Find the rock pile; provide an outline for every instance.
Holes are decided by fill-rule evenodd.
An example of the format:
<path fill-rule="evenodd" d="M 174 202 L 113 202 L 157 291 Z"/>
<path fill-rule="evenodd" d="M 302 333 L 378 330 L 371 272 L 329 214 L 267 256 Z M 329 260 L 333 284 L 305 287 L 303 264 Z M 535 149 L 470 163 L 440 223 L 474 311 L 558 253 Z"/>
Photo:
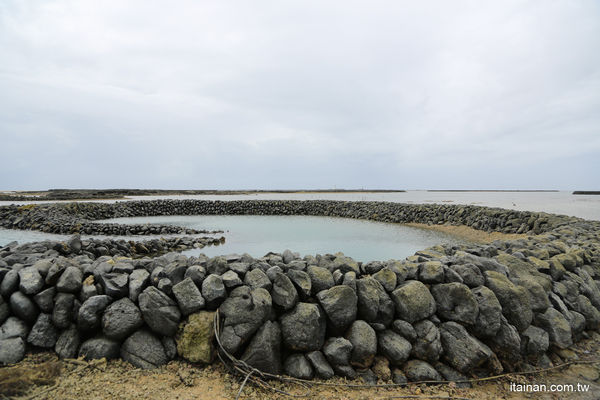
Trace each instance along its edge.
<path fill-rule="evenodd" d="M 263 371 L 303 378 L 360 377 L 369 382 L 381 381 L 460 380 L 471 374 L 484 375 L 540 366 L 545 367 L 560 359 L 557 353 L 600 328 L 600 230 L 597 223 L 551 216 L 542 224 L 539 216 L 508 223 L 507 215 L 519 215 L 484 209 L 476 212 L 490 216 L 473 224 L 544 233 L 513 241 L 497 241 L 488 245 L 433 246 L 405 259 L 360 263 L 340 253 L 302 257 L 288 250 L 280 254 L 272 252 L 258 259 L 245 255 L 187 257 L 175 252 L 156 257 L 133 258 L 90 251 L 89 244 L 74 239 L 69 243 L 45 242 L 0 248 L 0 363 L 15 363 L 23 357 L 27 346 L 54 349 L 61 357 L 122 358 L 143 369 L 162 365 L 178 355 L 193 362 L 211 362 L 211 311 L 219 309 L 221 317 L 220 342 L 229 353 Z M 398 206 L 373 203 L 374 209 L 366 213 L 365 204 L 353 205 L 318 202 L 322 214 L 336 215 L 338 209 L 398 220 L 406 217 L 383 213 Z M 438 206 L 451 216 L 461 212 L 471 215 L 470 208 Z M 286 213 L 286 202 L 273 202 L 268 211 Z M 239 202 L 209 203 L 226 206 L 224 212 L 239 208 Z M 258 202 L 249 202 L 248 214 Z"/>

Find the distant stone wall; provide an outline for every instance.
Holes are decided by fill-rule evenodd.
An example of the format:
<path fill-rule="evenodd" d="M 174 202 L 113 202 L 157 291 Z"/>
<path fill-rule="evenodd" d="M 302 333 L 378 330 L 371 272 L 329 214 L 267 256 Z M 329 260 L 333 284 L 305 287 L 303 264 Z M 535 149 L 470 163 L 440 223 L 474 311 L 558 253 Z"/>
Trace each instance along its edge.
<path fill-rule="evenodd" d="M 60 357 L 122 358 L 141 368 L 153 368 L 178 356 L 194 362 L 210 362 L 215 348 L 210 338 L 212 319 L 208 312 L 220 309 L 220 342 L 228 352 L 263 371 L 302 378 L 361 377 L 368 382 L 438 380 L 461 380 L 470 374 L 487 375 L 537 366 L 544 367 L 560 360 L 560 350 L 600 329 L 600 229 L 598 223 L 569 217 L 470 206 L 420 205 L 369 202 L 291 201 L 206 202 L 202 201 L 154 201 L 33 207 L 19 211 L 12 208 L 0 210 L 3 223 L 16 227 L 52 226 L 60 218 L 85 227 L 95 227 L 94 219 L 125 216 L 193 214 L 328 215 L 392 222 L 457 223 L 494 231 L 532 233 L 527 238 L 484 245 L 433 246 L 405 259 L 359 263 L 341 254 L 304 256 L 288 251 L 281 254 L 270 253 L 258 259 L 245 255 L 187 257 L 175 252 L 156 257 L 135 258 L 102 254 L 96 247 L 120 249 L 110 241 L 82 242 L 76 237 L 67 243 L 43 242 L 0 248 L 0 363 L 20 361 L 27 346 L 54 349 Z"/>

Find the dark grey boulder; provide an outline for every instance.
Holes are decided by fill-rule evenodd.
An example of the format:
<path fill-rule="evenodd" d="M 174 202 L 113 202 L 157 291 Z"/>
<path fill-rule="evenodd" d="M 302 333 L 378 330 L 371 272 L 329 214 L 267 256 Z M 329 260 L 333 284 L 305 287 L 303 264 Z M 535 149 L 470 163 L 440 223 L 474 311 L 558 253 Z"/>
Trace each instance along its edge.
<path fill-rule="evenodd" d="M 72 322 L 75 316 L 74 311 L 74 307 L 75 295 L 68 293 L 58 293 L 55 298 L 55 301 L 52 314 L 52 321 L 58 329 L 66 329 Z"/>
<path fill-rule="evenodd" d="M 331 271 L 339 269 L 341 272 L 346 273 L 351 271 L 358 275 L 360 272 L 359 266 L 357 262 L 351 258 L 343 255 L 337 255 L 333 261 L 331 267 Z"/>
<path fill-rule="evenodd" d="M 186 278 L 190 278 L 199 287 L 201 287 L 202 283 L 206 276 L 206 270 L 203 266 L 197 265 L 193 265 L 188 268 L 187 269 L 184 275 L 184 279 Z"/>
<path fill-rule="evenodd" d="M 179 283 L 173 286 L 172 292 L 178 304 L 183 316 L 186 316 L 203 309 L 205 306 L 205 301 L 200 291 L 191 278 L 186 278 Z"/>
<path fill-rule="evenodd" d="M 554 308 L 550 307 L 543 313 L 539 313 L 535 315 L 535 325 L 548 332 L 550 344 L 562 348 L 567 348 L 573 344 L 571 327 L 569 323 L 563 315 Z"/>
<path fill-rule="evenodd" d="M 100 328 L 101 315 L 105 308 L 111 303 L 112 299 L 106 295 L 99 295 L 91 297 L 82 303 L 77 316 L 77 325 L 80 330 L 85 331 L 92 331 Z"/>
<path fill-rule="evenodd" d="M 334 372 L 331 366 L 321 351 L 313 351 L 306 354 L 306 357 L 310 362 L 314 369 L 315 374 L 318 378 L 325 379 L 329 379 L 334 376 Z"/>
<path fill-rule="evenodd" d="M 144 269 L 136 269 L 130 274 L 128 283 L 129 287 L 129 297 L 133 302 L 137 302 L 139 295 L 146 287 L 149 283 L 150 273 Z"/>
<path fill-rule="evenodd" d="M 281 331 L 277 322 L 266 321 L 259 329 L 250 342 L 241 358 L 247 364 L 264 372 L 279 375 L 282 369 L 281 356 Z"/>
<path fill-rule="evenodd" d="M 19 290 L 23 293 L 31 296 L 36 294 L 40 292 L 44 285 L 44 281 L 42 277 L 37 268 L 32 266 L 30 267 L 26 267 L 18 271 L 19 279 Z"/>
<path fill-rule="evenodd" d="M 84 282 L 79 297 L 79 299 L 82 303 L 92 297 L 100 294 L 99 288 L 101 290 L 102 290 L 100 286 L 101 285 L 96 285 L 91 282 Z"/>
<path fill-rule="evenodd" d="M 105 337 L 99 336 L 85 341 L 81 345 L 78 353 L 79 357 L 83 357 L 87 360 L 106 358 L 108 360 L 118 358 L 120 354 L 120 347 L 118 342 Z"/>
<path fill-rule="evenodd" d="M 0 295 L 0 325 L 2 325 L 10 315 L 10 309 L 9 304 L 5 302 L 3 298 Z"/>
<path fill-rule="evenodd" d="M 75 234 L 68 240 L 67 245 L 70 251 L 75 254 L 79 254 L 81 252 L 82 248 L 82 242 L 79 234 Z"/>
<path fill-rule="evenodd" d="M 444 359 L 453 367 L 463 373 L 467 373 L 487 362 L 492 355 L 490 348 L 469 334 L 463 326 L 455 322 L 450 321 L 440 325 L 440 329 L 441 339 L 444 350 Z"/>
<path fill-rule="evenodd" d="M 459 322 L 471 325 L 475 324 L 479 311 L 477 299 L 466 285 L 459 283 L 448 283 L 444 284 L 435 285 L 431 288 L 431 292 L 436 302 L 436 313 L 441 319 Z"/>
<path fill-rule="evenodd" d="M 515 362 L 520 360 L 520 351 L 521 341 L 518 330 L 514 326 L 510 324 L 503 315 L 501 318 L 500 328 L 495 335 L 490 338 L 486 342 L 497 355 L 501 358 Z"/>
<path fill-rule="evenodd" d="M 288 276 L 280 272 L 274 273 L 273 286 L 271 293 L 273 304 L 279 306 L 283 310 L 288 310 L 294 307 L 299 302 L 299 296 L 294 285 Z"/>
<path fill-rule="evenodd" d="M 356 320 L 351 326 L 345 336 L 353 346 L 350 361 L 351 365 L 360 368 L 369 368 L 373 362 L 377 351 L 377 336 L 375 330 L 366 322 L 362 320 Z"/>
<path fill-rule="evenodd" d="M 79 268 L 72 266 L 68 266 L 61 275 L 57 282 L 56 287 L 59 292 L 73 293 L 77 293 L 81 290 L 83 278 L 83 273 Z"/>
<path fill-rule="evenodd" d="M 57 355 L 61 358 L 76 358 L 80 342 L 79 334 L 76 326 L 73 324 L 68 328 L 60 333 L 56 341 L 55 348 L 54 348 Z"/>
<path fill-rule="evenodd" d="M 36 321 L 28 335 L 27 342 L 33 346 L 45 348 L 53 348 L 56 342 L 58 334 L 56 329 L 52 323 L 52 319 L 50 314 L 41 313 L 38 317 Z"/>
<path fill-rule="evenodd" d="M 456 388 L 471 388 L 471 383 L 467 382 L 470 378 L 465 375 L 461 373 L 453 368 L 447 365 L 440 362 L 434 364 L 435 369 L 436 369 L 446 381 L 455 382 Z"/>
<path fill-rule="evenodd" d="M 161 342 L 168 360 L 173 360 L 177 355 L 177 344 L 174 338 L 165 336 L 161 337 Z"/>
<path fill-rule="evenodd" d="M 128 296 L 128 285 L 129 275 L 122 273 L 108 273 L 100 275 L 99 279 L 105 295 L 107 295 L 114 299 L 117 299 Z"/>
<path fill-rule="evenodd" d="M 56 293 L 56 287 L 52 286 L 40 292 L 33 297 L 33 299 L 37 306 L 40 308 L 41 312 L 47 313 L 51 313 L 53 309 L 54 305 L 54 297 Z"/>
<path fill-rule="evenodd" d="M 294 308 L 280 317 L 281 329 L 284 345 L 291 350 L 300 351 L 304 352 L 318 350 L 323 346 L 325 340 L 326 326 L 326 319 L 324 313 L 319 305 L 300 302 Z"/>
<path fill-rule="evenodd" d="M 226 289 L 220 276 L 212 274 L 206 277 L 202 283 L 201 294 L 205 301 L 205 307 L 209 310 L 213 310 L 217 308 L 224 301 L 227 296 Z"/>
<path fill-rule="evenodd" d="M 341 365 L 349 365 L 353 347 L 351 342 L 345 338 L 337 337 L 331 337 L 327 339 L 322 349 L 323 353 L 334 368 Z"/>
<path fill-rule="evenodd" d="M 409 280 L 402 284 L 395 290 L 391 293 L 391 297 L 394 302 L 396 311 L 396 316 L 411 323 L 424 319 L 432 315 L 436 312 L 436 304 L 433 297 L 425 285 L 420 281 Z"/>
<path fill-rule="evenodd" d="M 394 384 L 399 385 L 403 385 L 407 384 L 408 380 L 406 376 L 403 371 L 398 368 L 395 368 L 392 372 L 392 380 Z"/>
<path fill-rule="evenodd" d="M 250 265 L 248 262 L 235 262 L 229 264 L 229 269 L 234 272 L 239 276 L 244 277 L 247 272 L 248 272 Z"/>
<path fill-rule="evenodd" d="M 0 327 L 0 340 L 8 339 L 12 338 L 19 337 L 25 340 L 30 330 L 27 324 L 23 321 L 13 316 L 9 316 L 6 320 Z"/>
<path fill-rule="evenodd" d="M 530 299 L 527 289 L 515 285 L 505 276 L 497 272 L 487 270 L 484 274 L 486 279 L 486 286 L 490 288 L 494 293 L 502 306 L 503 314 L 507 319 L 509 323 L 515 326 L 518 331 L 522 332 L 530 325 L 533 318 L 533 313 L 531 308 Z"/>
<path fill-rule="evenodd" d="M 265 272 L 267 276 L 271 282 L 274 282 L 276 277 L 278 273 L 284 273 L 284 271 L 280 266 L 276 265 L 271 267 Z"/>
<path fill-rule="evenodd" d="M 392 300 L 379 281 L 371 277 L 356 280 L 358 301 L 358 318 L 366 321 L 370 323 L 380 323 L 387 327 L 391 323 L 394 317 L 395 308 Z"/>
<path fill-rule="evenodd" d="M 0 365 L 7 365 L 14 364 L 20 361 L 24 358 L 25 354 L 25 343 L 21 337 L 16 337 L 14 338 L 4 339 L 0 339 Z"/>
<path fill-rule="evenodd" d="M 357 310 L 357 303 L 358 299 L 355 291 L 349 287 L 344 285 L 339 285 L 322 291 L 317 294 L 317 298 L 327 317 L 330 327 L 334 334 L 345 332 L 352 323 L 356 320 Z"/>
<path fill-rule="evenodd" d="M 286 274 L 289 278 L 296 288 L 299 295 L 301 301 L 306 301 L 311 295 L 312 287 L 312 283 L 310 277 L 307 272 L 303 271 L 289 269 Z"/>
<path fill-rule="evenodd" d="M 283 364 L 283 368 L 286 375 L 296 378 L 305 380 L 312 379 L 314 375 L 314 371 L 310 363 L 303 354 L 299 353 L 294 353 L 287 357 Z"/>
<path fill-rule="evenodd" d="M 179 322 L 181 318 L 181 314 L 177 305 L 170 297 L 153 286 L 148 286 L 139 296 L 139 306 L 145 323 L 155 332 L 164 336 L 174 336 L 177 331 Z"/>
<path fill-rule="evenodd" d="M 31 299 L 21 292 L 19 291 L 13 293 L 10 297 L 9 301 L 11 310 L 14 315 L 19 318 L 30 324 L 34 324 L 40 311 Z"/>
<path fill-rule="evenodd" d="M 485 280 L 479 268 L 471 263 L 468 263 L 460 265 L 453 265 L 449 267 L 461 277 L 464 284 L 470 288 L 474 288 L 480 286 L 484 286 Z"/>
<path fill-rule="evenodd" d="M 383 355 L 394 365 L 402 365 L 408 358 L 412 349 L 412 345 L 405 338 L 391 330 L 385 330 L 377 334 L 378 344 L 378 353 Z"/>
<path fill-rule="evenodd" d="M 221 315 L 224 319 L 220 339 L 223 346 L 230 354 L 235 354 L 270 317 L 272 309 L 272 300 L 271 296 L 267 290 L 260 288 L 252 290 L 247 286 L 242 286 L 233 290 L 230 295 L 223 303 L 219 309 Z"/>
<path fill-rule="evenodd" d="M 353 271 L 349 271 L 344 274 L 343 277 L 341 284 L 342 285 L 349 287 L 351 289 L 356 292 L 357 289 L 356 284 L 356 275 Z M 334 281 L 336 281 L 335 276 L 334 277 Z M 338 271 L 340 270 L 335 270 Z"/>
<path fill-rule="evenodd" d="M 170 279 L 165 277 L 166 278 L 161 278 L 156 286 L 156 288 L 164 293 L 169 296 L 173 295 L 172 294 L 172 291 L 173 283 Z"/>
<path fill-rule="evenodd" d="M 136 367 L 144 369 L 152 369 L 164 365 L 169 361 L 160 339 L 150 332 L 146 330 L 139 330 L 127 338 L 121 347 L 120 354 L 122 359 L 129 362 Z"/>
<path fill-rule="evenodd" d="M 33 265 L 33 267 L 35 267 L 43 278 L 47 277 L 48 272 L 51 267 L 53 263 L 53 259 L 49 259 L 45 258 L 47 259 L 43 259 L 36 261 Z"/>
<path fill-rule="evenodd" d="M 586 329 L 591 330 L 600 330 L 600 310 L 593 306 L 591 302 L 587 297 L 583 295 L 579 295 L 577 299 L 576 306 L 576 310 L 581 313 L 585 317 L 586 323 Z"/>
<path fill-rule="evenodd" d="M 435 284 L 436 283 L 444 283 L 444 271 L 442 263 L 438 261 L 428 261 L 419 265 L 419 273 L 418 271 L 419 280 L 425 283 Z"/>
<path fill-rule="evenodd" d="M 405 338 L 412 343 L 417 339 L 417 334 L 413 326 L 409 322 L 402 320 L 395 320 L 392 324 L 391 328 L 395 332 L 401 335 Z"/>
<path fill-rule="evenodd" d="M 328 289 L 334 286 L 335 284 L 332 273 L 328 269 L 320 267 L 314 266 L 307 267 L 307 272 L 310 278 L 312 286 L 311 292 L 313 296 L 314 295 L 318 294 L 320 291 Z"/>
<path fill-rule="evenodd" d="M 66 268 L 67 266 L 66 264 L 61 262 L 61 263 L 56 262 L 50 267 L 45 277 L 45 282 L 46 284 L 51 286 L 55 286 L 58 281 L 58 280 Z"/>
<path fill-rule="evenodd" d="M 185 273 L 187 269 L 187 264 L 171 263 L 165 267 L 165 273 L 167 278 L 171 281 L 173 285 L 180 283 L 184 278 Z"/>
<path fill-rule="evenodd" d="M 218 256 L 212 258 L 208 260 L 206 268 L 209 274 L 221 275 L 225 273 L 229 269 L 228 266 L 227 259 L 222 256 Z"/>
<path fill-rule="evenodd" d="M 424 320 L 414 324 L 414 327 L 417 337 L 415 341 L 412 345 L 412 355 L 416 358 L 430 362 L 434 362 L 438 360 L 442 351 L 442 343 L 440 339 L 440 333 L 437 327 L 430 320 Z"/>
<path fill-rule="evenodd" d="M 257 268 L 252 270 L 245 274 L 244 280 L 244 284 L 248 286 L 253 289 L 260 288 L 267 289 L 265 290 L 271 291 L 272 287 L 272 283 L 267 276 L 263 270 Z"/>
<path fill-rule="evenodd" d="M 356 379 L 358 377 L 358 373 L 356 371 L 352 366 L 348 365 L 332 365 L 333 369 L 336 375 L 345 378 L 352 380 Z"/>
<path fill-rule="evenodd" d="M 478 304 L 478 308 L 479 312 L 477 316 L 475 325 L 473 327 L 473 331 L 480 337 L 490 337 L 494 336 L 501 326 L 502 312 L 502 306 L 492 291 L 488 288 L 484 286 L 480 286 L 471 290 Z"/>
<path fill-rule="evenodd" d="M 19 289 L 19 278 L 18 271 L 14 270 L 9 270 L 5 275 L 0 284 L 0 294 L 5 298 L 7 298 L 13 293 Z"/>
<path fill-rule="evenodd" d="M 120 341 L 124 339 L 141 327 L 144 323 L 140 309 L 128 298 L 122 298 L 112 303 L 106 308 L 102 317 L 102 328 L 104 335 L 110 339 Z"/>
<path fill-rule="evenodd" d="M 231 289 L 242 285 L 243 283 L 239 276 L 235 271 L 229 270 L 221 276 L 223 283 L 227 289 Z"/>
<path fill-rule="evenodd" d="M 547 332 L 540 328 L 535 326 L 531 325 L 521 334 L 521 349 L 522 353 L 529 355 L 537 356 L 543 354 L 548 350 L 549 346 L 549 336 Z"/>
<path fill-rule="evenodd" d="M 410 360 L 403 365 L 403 370 L 408 380 L 412 382 L 431 381 L 438 381 L 442 380 L 441 375 L 437 372 L 433 366 L 426 362 L 421 360 Z"/>

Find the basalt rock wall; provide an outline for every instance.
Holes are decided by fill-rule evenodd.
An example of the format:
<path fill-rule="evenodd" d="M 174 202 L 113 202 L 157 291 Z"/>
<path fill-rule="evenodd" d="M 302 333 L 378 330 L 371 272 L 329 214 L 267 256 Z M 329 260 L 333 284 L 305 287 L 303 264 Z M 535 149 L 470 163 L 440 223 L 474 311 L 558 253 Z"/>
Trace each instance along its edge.
<path fill-rule="evenodd" d="M 341 216 L 399 222 L 459 223 L 508 232 L 531 232 L 527 238 L 481 245 L 440 245 L 425 249 L 405 259 L 359 263 L 340 253 L 302 257 L 290 251 L 258 258 L 242 255 L 186 257 L 176 252 L 153 258 L 135 258 L 99 254 L 91 244 L 45 242 L 0 248 L 0 361 L 8 364 L 22 358 L 27 346 L 54 349 L 61 357 L 122 358 L 144 369 L 161 365 L 178 356 L 190 359 L 185 335 L 205 311 L 220 310 L 220 341 L 225 351 L 264 371 L 304 378 L 341 376 L 372 381 L 460 380 L 473 374 L 486 375 L 559 363 L 565 349 L 600 330 L 600 231 L 597 223 L 567 217 L 465 206 L 403 205 L 383 203 L 309 202 L 169 202 L 80 204 L 77 212 L 63 210 L 65 217 L 84 221 L 119 216 L 179 214 L 288 214 Z M 25 224 L 35 218 L 21 212 Z"/>

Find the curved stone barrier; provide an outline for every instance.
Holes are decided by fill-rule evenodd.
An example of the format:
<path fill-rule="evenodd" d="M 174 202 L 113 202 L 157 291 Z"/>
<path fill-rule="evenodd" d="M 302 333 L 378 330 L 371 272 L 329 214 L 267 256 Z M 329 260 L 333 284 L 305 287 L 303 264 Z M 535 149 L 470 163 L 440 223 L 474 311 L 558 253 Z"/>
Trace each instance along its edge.
<path fill-rule="evenodd" d="M 103 255 L 89 247 L 69 243 L 43 242 L 0 248 L 0 363 L 14 363 L 22 358 L 27 346 L 54 349 L 60 357 L 122 358 L 143 369 L 159 366 L 178 356 L 193 362 L 210 362 L 215 351 L 211 341 L 212 315 L 206 313 L 220 309 L 220 342 L 228 352 L 262 371 L 302 378 L 361 377 L 368 382 L 384 381 L 459 380 L 473 373 L 483 375 L 549 365 L 559 360 L 563 350 L 600 329 L 600 224 L 570 217 L 467 206 L 407 205 L 387 203 L 264 201 L 236 202 L 168 201 L 160 202 L 128 202 L 112 205 L 80 204 L 77 212 L 66 212 L 73 223 L 117 216 L 180 214 L 288 214 L 341 216 L 395 222 L 458 223 L 489 230 L 533 233 L 526 238 L 483 245 L 433 246 L 403 260 L 357 262 L 343 254 L 304 256 L 291 252 L 271 253 L 258 259 L 245 255 L 187 257 L 175 252 L 156 257 L 132 258 Z M 20 227 L 49 223 L 39 217 L 59 212 L 49 207 L 17 213 L 2 211 L 2 219 Z"/>

